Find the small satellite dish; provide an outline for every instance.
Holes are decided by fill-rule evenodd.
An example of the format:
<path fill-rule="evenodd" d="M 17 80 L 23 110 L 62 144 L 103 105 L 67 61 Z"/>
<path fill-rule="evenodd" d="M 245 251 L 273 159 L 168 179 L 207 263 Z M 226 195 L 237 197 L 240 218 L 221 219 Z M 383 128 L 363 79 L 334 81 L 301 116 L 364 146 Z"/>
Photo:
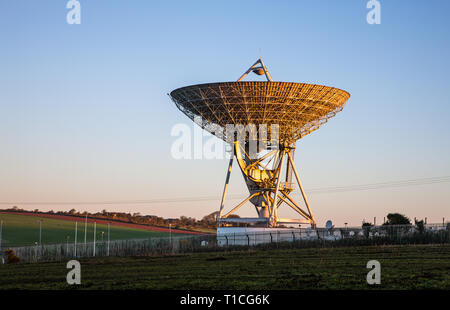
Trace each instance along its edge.
<path fill-rule="evenodd" d="M 325 226 L 327 229 L 331 229 L 333 227 L 332 222 L 331 220 L 328 220 L 325 225 Z"/>

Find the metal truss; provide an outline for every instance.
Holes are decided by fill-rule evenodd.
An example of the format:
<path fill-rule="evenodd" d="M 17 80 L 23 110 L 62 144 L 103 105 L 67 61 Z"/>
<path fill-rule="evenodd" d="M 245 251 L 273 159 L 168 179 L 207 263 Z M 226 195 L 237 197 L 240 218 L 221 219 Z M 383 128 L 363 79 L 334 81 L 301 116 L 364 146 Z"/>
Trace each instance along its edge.
<path fill-rule="evenodd" d="M 237 80 L 238 82 L 242 81 L 242 80 L 246 75 L 252 71 L 253 72 L 258 75 L 266 74 L 265 75 L 267 80 L 272 82 L 273 81 L 268 71 L 261 58 L 261 57 Z M 258 64 L 260 65 L 258 68 Z"/>
<path fill-rule="evenodd" d="M 247 223 L 255 225 L 262 225 L 268 227 L 276 227 L 280 224 L 300 224 L 305 223 L 310 224 L 315 228 L 316 222 L 312 213 L 294 162 L 294 155 L 295 147 L 291 146 L 287 147 L 283 145 L 281 149 L 273 150 L 261 156 L 257 159 L 250 158 L 245 150 L 245 146 L 236 141 L 234 144 L 234 154 L 243 175 L 249 191 L 249 196 L 226 213 L 224 213 L 226 196 L 232 168 L 233 160 L 233 156 L 230 160 L 220 207 L 219 211 L 218 222 L 219 225 L 225 225 L 228 223 Z M 257 217 L 251 218 L 237 218 L 229 217 L 248 202 L 251 202 L 256 209 Z M 301 218 L 295 219 L 280 218 L 278 215 L 278 210 L 283 204 L 293 209 Z M 292 198 L 290 194 L 294 189 L 295 183 L 292 182 L 292 173 L 294 173 L 296 182 L 302 195 L 305 207 L 303 207 Z"/>
<path fill-rule="evenodd" d="M 197 125 L 224 140 L 230 142 L 225 129 L 227 125 L 231 124 L 236 126 L 241 125 L 247 126 L 251 124 L 257 125 L 266 124 L 268 129 L 267 135 L 271 134 L 271 125 L 278 125 L 280 142 L 290 144 L 316 130 L 342 110 L 350 96 L 348 92 L 332 87 L 310 84 L 286 82 L 242 81 L 193 85 L 177 89 L 171 92 L 170 96 L 180 111 L 193 120 L 197 117 L 201 117 L 201 122 Z"/>

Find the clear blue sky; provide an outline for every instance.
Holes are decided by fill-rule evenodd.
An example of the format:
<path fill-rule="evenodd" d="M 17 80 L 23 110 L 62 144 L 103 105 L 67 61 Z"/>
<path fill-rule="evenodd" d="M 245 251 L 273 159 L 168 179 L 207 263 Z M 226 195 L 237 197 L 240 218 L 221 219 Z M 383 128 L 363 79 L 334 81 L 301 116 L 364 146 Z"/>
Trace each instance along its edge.
<path fill-rule="evenodd" d="M 258 49 L 275 80 L 316 83 L 339 87 L 352 93 L 345 110 L 319 130 L 298 142 L 296 159 L 306 190 L 310 189 L 450 175 L 450 36 L 450 1 L 380 0 L 382 12 L 381 26 L 366 24 L 366 0 L 244 1 L 131 1 L 81 0 L 81 25 L 67 25 L 66 0 L 0 0 L 0 200 L 6 202 L 100 201 L 141 200 L 187 197 L 221 196 L 227 160 L 173 160 L 169 149 L 175 138 L 169 135 L 174 124 L 191 122 L 171 103 L 167 93 L 180 86 L 213 81 L 233 81 L 258 58 Z M 327 194 L 311 194 L 310 203 L 320 225 L 330 218 L 339 226 L 346 222 L 358 226 L 363 219 L 380 221 L 389 212 L 401 212 L 411 217 L 428 218 L 428 222 L 441 222 L 443 217 L 450 218 L 450 182 L 432 185 Z M 169 217 L 188 216 L 199 218 L 218 209 L 218 200 L 147 204 L 56 206 L 43 205 L 19 206 L 30 209 L 71 209 L 97 211 L 103 208 Z M 230 194 L 246 194 L 239 171 L 234 169 Z"/>

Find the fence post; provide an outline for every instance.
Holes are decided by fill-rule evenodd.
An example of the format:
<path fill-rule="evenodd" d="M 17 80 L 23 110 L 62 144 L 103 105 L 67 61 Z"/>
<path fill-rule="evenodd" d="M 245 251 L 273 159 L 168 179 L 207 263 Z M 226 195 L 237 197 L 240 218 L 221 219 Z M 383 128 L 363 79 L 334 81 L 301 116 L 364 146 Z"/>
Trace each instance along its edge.
<path fill-rule="evenodd" d="M 107 249 L 107 256 L 109 256 L 110 242 L 110 223 L 108 223 L 108 234 Z"/>
<path fill-rule="evenodd" d="M 0 256 L 3 257 L 2 246 L 2 234 L 3 220 L 1 220 L 0 223 Z"/>
<path fill-rule="evenodd" d="M 42 220 L 39 220 L 40 226 L 39 242 L 40 252 L 40 257 L 42 254 Z"/>
<path fill-rule="evenodd" d="M 85 256 L 87 253 L 87 215 L 86 213 L 85 223 L 85 227 L 84 242 L 85 252 Z"/>
<path fill-rule="evenodd" d="M 69 255 L 69 234 L 66 238 L 66 257 L 70 256 Z"/>
<path fill-rule="evenodd" d="M 77 222 L 76 220 L 75 227 L 75 234 L 74 249 L 74 257 L 77 257 Z"/>
<path fill-rule="evenodd" d="M 96 250 L 96 222 L 94 222 L 94 234 L 93 249 L 93 255 L 95 258 Z"/>

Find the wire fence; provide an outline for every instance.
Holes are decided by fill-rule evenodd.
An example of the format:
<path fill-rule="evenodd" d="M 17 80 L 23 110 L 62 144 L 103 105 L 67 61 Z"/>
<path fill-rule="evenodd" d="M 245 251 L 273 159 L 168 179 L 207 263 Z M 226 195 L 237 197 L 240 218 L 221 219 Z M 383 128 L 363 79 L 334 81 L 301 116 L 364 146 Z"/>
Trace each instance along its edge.
<path fill-rule="evenodd" d="M 217 244 L 220 246 L 256 246 L 264 244 L 281 243 L 298 243 L 298 245 L 322 245 L 330 242 L 335 245 L 341 244 L 350 245 L 361 245 L 396 244 L 403 243 L 407 244 L 424 243 L 449 243 L 450 237 L 450 224 L 433 224 L 422 227 L 418 227 L 413 225 L 389 225 L 365 227 L 348 227 L 344 228 L 292 229 L 239 233 L 225 233 L 217 236 Z"/>
<path fill-rule="evenodd" d="M 203 235 L 201 236 L 165 237 L 159 237 L 144 239 L 118 240 L 99 242 L 93 242 L 77 244 L 72 243 L 43 245 L 16 247 L 11 248 L 14 252 L 21 262 L 58 261 L 66 260 L 72 258 L 102 257 L 111 256 L 155 256 L 173 253 L 194 252 L 195 250 L 215 242 L 215 235 Z"/>
<path fill-rule="evenodd" d="M 250 247 L 284 247 L 295 248 L 337 246 L 381 245 L 394 244 L 416 244 L 439 243 L 450 243 L 450 225 L 435 224 L 421 227 L 410 225 L 383 226 L 358 228 L 351 227 L 327 229 L 323 228 L 313 229 L 283 229 L 268 231 L 240 233 L 225 233 L 218 235 L 200 235 L 150 238 L 146 239 L 119 240 L 81 243 L 68 243 L 15 247 L 11 248 L 20 261 L 26 263 L 60 261 L 79 258 L 117 256 L 156 256 L 181 253 L 190 253 L 204 251 L 240 250 Z"/>

